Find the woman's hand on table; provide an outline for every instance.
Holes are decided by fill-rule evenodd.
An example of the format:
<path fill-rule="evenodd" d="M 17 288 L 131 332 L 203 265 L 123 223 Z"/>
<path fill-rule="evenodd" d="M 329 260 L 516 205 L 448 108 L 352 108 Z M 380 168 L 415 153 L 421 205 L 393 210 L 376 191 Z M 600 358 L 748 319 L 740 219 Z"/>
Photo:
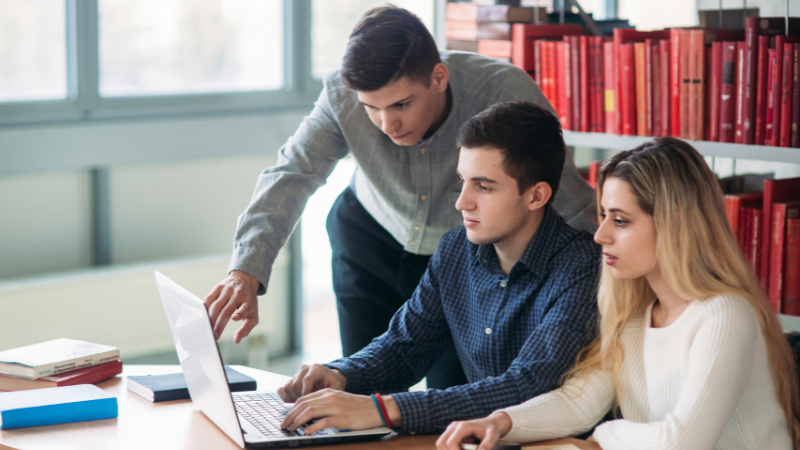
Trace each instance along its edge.
<path fill-rule="evenodd" d="M 476 438 L 480 440 L 479 450 L 491 450 L 494 445 L 499 439 L 510 431 L 512 424 L 511 418 L 505 412 L 495 412 L 489 416 L 481 419 L 452 422 L 436 442 L 437 450 L 461 450 L 460 444 L 471 437 Z"/>

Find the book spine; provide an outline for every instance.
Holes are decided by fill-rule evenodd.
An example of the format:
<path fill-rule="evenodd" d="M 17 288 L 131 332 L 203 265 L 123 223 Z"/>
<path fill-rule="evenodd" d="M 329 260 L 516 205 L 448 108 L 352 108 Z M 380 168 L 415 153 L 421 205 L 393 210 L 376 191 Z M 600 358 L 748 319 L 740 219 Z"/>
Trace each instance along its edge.
<path fill-rule="evenodd" d="M 613 79 L 615 95 L 614 96 L 614 134 L 620 135 L 625 134 L 623 128 L 623 114 L 622 69 L 622 30 L 614 28 L 613 33 Z"/>
<path fill-rule="evenodd" d="M 793 82 L 792 93 L 793 91 L 792 102 L 792 116 L 791 133 L 790 146 L 796 148 L 800 147 L 800 43 L 794 43 L 793 48 L 792 77 Z"/>
<path fill-rule="evenodd" d="M 644 51 L 645 95 L 645 112 L 644 116 L 645 120 L 645 136 L 653 136 L 653 122 L 654 118 L 653 107 L 654 102 L 653 93 L 653 78 L 652 69 L 653 65 L 652 60 L 652 40 L 647 39 L 645 43 Z"/>
<path fill-rule="evenodd" d="M 557 62 L 557 47 L 555 42 L 548 41 L 543 44 L 546 44 L 546 55 L 547 69 L 546 69 L 548 89 L 548 94 L 552 101 L 553 106 L 556 111 L 559 111 L 560 106 L 559 99 L 559 95 L 556 84 Z"/>
<path fill-rule="evenodd" d="M 736 42 L 736 70 L 735 93 L 736 97 L 735 108 L 735 126 L 734 143 L 743 143 L 744 135 L 744 96 L 745 72 L 744 74 L 745 64 L 745 52 L 746 50 L 744 42 Z"/>
<path fill-rule="evenodd" d="M 446 12 L 446 20 L 451 21 L 477 21 L 477 4 L 461 3 L 447 3 Z"/>
<path fill-rule="evenodd" d="M 765 179 L 763 183 L 763 204 L 764 220 L 767 225 L 762 232 L 762 264 L 758 274 L 761 281 L 762 285 L 767 283 L 769 279 L 770 245 L 769 246 L 772 220 L 772 207 L 775 202 L 776 185 L 774 179 Z"/>
<path fill-rule="evenodd" d="M 558 91 L 558 97 L 559 117 L 563 129 L 567 130 L 571 130 L 571 88 L 568 51 L 569 47 L 568 42 L 556 42 L 556 48 L 557 68 L 556 72 L 557 80 L 556 84 Z"/>
<path fill-rule="evenodd" d="M 765 141 L 764 145 L 773 145 L 773 139 L 775 120 L 775 112 L 776 108 L 775 97 L 775 92 L 778 90 L 775 83 L 779 83 L 779 74 L 777 59 L 777 54 L 775 49 L 769 49 L 768 52 L 769 68 L 768 75 L 769 83 L 768 81 L 767 102 L 765 120 Z"/>
<path fill-rule="evenodd" d="M 622 110 L 622 135 L 636 135 L 636 129 L 635 85 L 634 58 L 634 48 L 633 44 L 620 44 L 621 64 L 622 64 L 620 74 L 621 82 L 621 93 L 623 97 L 621 104 Z"/>
<path fill-rule="evenodd" d="M 711 75 L 709 88 L 710 92 L 709 110 L 710 116 L 709 141 L 720 141 L 720 103 L 722 76 L 722 42 L 712 42 L 711 71 Z"/>
<path fill-rule="evenodd" d="M 781 312 L 781 303 L 783 296 L 784 255 L 785 239 L 785 227 L 786 221 L 785 216 L 786 204 L 775 204 L 772 208 L 772 222 L 770 236 L 770 259 L 768 287 L 768 296 L 775 312 Z"/>
<path fill-rule="evenodd" d="M 670 85 L 670 126 L 671 136 L 676 137 L 682 137 L 681 132 L 681 116 L 682 108 L 681 95 L 683 88 L 684 73 L 681 67 L 681 59 L 683 46 L 681 41 L 683 36 L 682 30 L 673 28 L 670 32 L 670 75 L 669 79 Z"/>
<path fill-rule="evenodd" d="M 775 57 L 775 70 L 772 80 L 775 86 L 769 86 L 772 90 L 772 97 L 770 100 L 773 106 L 773 115 L 771 141 L 769 138 L 766 145 L 779 146 L 780 140 L 781 113 L 782 111 L 781 104 L 783 80 L 783 60 L 784 36 L 776 36 Z"/>
<path fill-rule="evenodd" d="M 512 41 L 496 40 L 479 40 L 477 45 L 479 54 L 495 58 L 502 58 L 504 59 L 512 57 Z M 532 61 L 532 57 L 528 59 Z"/>
<path fill-rule="evenodd" d="M 542 61 L 542 40 L 535 40 L 531 42 L 531 46 L 533 49 L 533 59 L 534 63 L 533 76 L 535 81 L 540 88 L 544 92 L 542 81 L 542 72 L 543 68 Z"/>
<path fill-rule="evenodd" d="M 611 134 L 617 133 L 616 120 L 616 93 L 614 81 L 614 71 L 616 66 L 614 56 L 614 45 L 610 41 L 603 44 L 603 58 L 604 62 L 603 66 L 604 76 L 604 98 L 605 132 Z"/>
<path fill-rule="evenodd" d="M 662 111 L 661 84 L 661 77 L 662 73 L 661 69 L 660 44 L 657 40 L 651 46 L 651 66 L 652 82 L 651 86 L 652 98 L 652 124 L 653 136 L 664 136 L 662 126 L 662 120 L 661 115 Z"/>
<path fill-rule="evenodd" d="M 661 77 L 659 89 L 661 90 L 661 119 L 662 123 L 661 128 L 662 132 L 662 136 L 671 136 L 670 121 L 671 102 L 670 95 L 670 52 L 671 44 L 669 40 L 660 40 L 660 53 Z"/>
<path fill-rule="evenodd" d="M 792 90 L 793 84 L 792 80 L 793 46 L 791 43 L 785 43 L 783 51 L 781 97 L 781 116 L 778 145 L 782 147 L 788 147 L 790 139 L 790 131 L 792 116 Z"/>
<path fill-rule="evenodd" d="M 636 134 L 642 136 L 647 136 L 647 110 L 646 73 L 646 43 L 637 42 L 633 44 L 635 55 L 635 81 L 636 119 Z"/>
<path fill-rule="evenodd" d="M 596 132 L 604 132 L 605 128 L 605 108 L 604 104 L 605 86 L 605 71 L 604 62 L 603 41 L 603 37 L 595 37 L 595 71 L 596 81 L 595 95 L 593 101 L 592 106 L 595 111 L 596 119 Z"/>
<path fill-rule="evenodd" d="M 703 132 L 704 138 L 708 140 L 710 125 L 710 107 L 711 91 L 710 87 L 711 65 L 711 46 L 704 47 L 704 75 L 703 82 L 704 96 L 703 100 L 704 110 Z"/>
<path fill-rule="evenodd" d="M 705 52 L 704 48 L 705 32 L 701 30 L 691 30 L 691 58 L 690 67 L 692 69 L 692 92 L 690 96 L 691 101 L 689 114 L 692 119 L 689 124 L 691 139 L 700 140 L 704 139 L 704 130 L 703 126 L 705 122 L 704 100 L 705 100 L 704 90 L 705 70 Z"/>
<path fill-rule="evenodd" d="M 736 59 L 735 61 L 736 47 L 735 42 L 723 42 L 722 47 L 721 81 L 720 104 L 720 127 L 719 142 L 734 142 L 734 117 L 735 109 L 734 105 L 735 99 L 734 93 L 735 87 Z"/>
<path fill-rule="evenodd" d="M 55 384 L 60 387 L 82 384 L 94 384 L 112 377 L 122 372 L 122 361 L 115 361 L 104 366 L 102 370 L 94 371 L 90 371 L 78 377 L 74 377 L 59 381 Z"/>
<path fill-rule="evenodd" d="M 120 355 L 119 350 L 116 349 L 90 356 L 78 358 L 32 367 L 16 364 L 4 363 L 0 363 L 0 374 L 15 376 L 27 379 L 34 380 L 78 369 L 92 366 L 119 359 Z"/>
<path fill-rule="evenodd" d="M 573 130 L 577 131 L 581 131 L 581 93 L 580 70 L 580 49 L 578 36 L 570 36 L 569 38 L 571 79 L 572 113 L 571 125 Z"/>
<path fill-rule="evenodd" d="M 590 131 L 589 126 L 590 107 L 589 82 L 589 77 L 591 72 L 589 68 L 589 61 L 588 36 L 579 36 L 579 72 L 580 100 L 579 111 L 580 131 L 585 132 Z"/>
<path fill-rule="evenodd" d="M 758 36 L 758 56 L 756 72 L 756 85 L 755 126 L 755 145 L 764 145 L 765 141 L 766 121 L 767 96 L 769 59 L 768 53 L 769 47 L 769 36 Z"/>
<path fill-rule="evenodd" d="M 757 35 L 757 17 L 747 17 L 745 24 L 745 50 L 744 67 L 745 81 L 744 85 L 743 134 L 743 144 L 753 145 L 754 141 L 754 131 L 756 88 Z"/>
<path fill-rule="evenodd" d="M 117 399 L 112 397 L 78 402 L 17 409 L 0 412 L 2 419 L 1 429 L 10 429 L 46 425 L 116 418 L 118 414 Z"/>
<path fill-rule="evenodd" d="M 694 71 L 691 63 L 693 60 L 690 56 L 691 30 L 682 30 L 680 56 L 681 68 L 680 117 L 680 137 L 686 139 L 692 139 L 693 137 L 690 133 L 690 123 L 695 117 L 690 112 L 691 97 L 693 90 L 691 89 L 692 75 Z"/>
<path fill-rule="evenodd" d="M 754 273 L 758 273 L 760 266 L 760 253 L 761 241 L 760 237 L 763 215 L 762 210 L 758 209 L 751 209 L 750 216 L 751 221 L 750 221 L 748 233 L 749 233 L 749 260 Z"/>
<path fill-rule="evenodd" d="M 800 219 L 788 219 L 786 225 L 786 241 L 785 272 L 784 276 L 785 284 L 782 312 L 787 315 L 800 316 Z"/>

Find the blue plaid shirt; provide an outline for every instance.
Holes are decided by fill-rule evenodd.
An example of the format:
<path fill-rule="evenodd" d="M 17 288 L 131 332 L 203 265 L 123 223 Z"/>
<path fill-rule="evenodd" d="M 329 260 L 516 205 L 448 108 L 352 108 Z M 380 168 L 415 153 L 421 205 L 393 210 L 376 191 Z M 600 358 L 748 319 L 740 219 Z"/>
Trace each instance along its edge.
<path fill-rule="evenodd" d="M 452 421 L 483 417 L 497 409 L 517 404 L 559 387 L 561 376 L 573 365 L 578 351 L 592 340 L 596 332 L 597 315 L 596 292 L 600 266 L 600 248 L 589 233 L 573 229 L 548 205 L 541 223 L 523 254 L 507 276 L 501 270 L 493 245 L 478 246 L 468 241 L 463 226 L 445 234 L 414 294 L 395 314 L 388 330 L 360 352 L 326 365 L 342 371 L 347 379 L 346 391 L 361 394 L 392 394 L 401 412 L 402 422 L 400 433 L 433 433 L 442 431 Z M 429 389 L 423 392 L 404 392 L 422 379 L 451 343 L 455 346 L 470 384 L 442 390 Z"/>

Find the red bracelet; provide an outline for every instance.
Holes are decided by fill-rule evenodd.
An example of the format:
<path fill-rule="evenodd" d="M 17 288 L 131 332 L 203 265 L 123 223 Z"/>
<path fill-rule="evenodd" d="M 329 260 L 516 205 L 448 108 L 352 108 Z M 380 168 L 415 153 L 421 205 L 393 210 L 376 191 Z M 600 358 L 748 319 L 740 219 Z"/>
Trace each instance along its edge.
<path fill-rule="evenodd" d="M 375 397 L 378 401 L 379 407 L 385 419 L 388 428 L 391 429 L 393 428 L 392 424 L 382 398 L 380 394 L 378 393 L 374 393 Z"/>

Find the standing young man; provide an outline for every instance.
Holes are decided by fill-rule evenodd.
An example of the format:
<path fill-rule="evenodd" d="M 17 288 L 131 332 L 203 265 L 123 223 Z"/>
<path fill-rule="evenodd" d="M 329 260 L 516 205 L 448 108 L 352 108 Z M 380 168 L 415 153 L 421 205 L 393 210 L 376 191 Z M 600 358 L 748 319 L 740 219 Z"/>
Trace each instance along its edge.
<path fill-rule="evenodd" d="M 278 163 L 261 174 L 251 204 L 240 217 L 228 276 L 209 293 L 205 300 L 218 337 L 230 319 L 244 321 L 233 337 L 237 343 L 258 324 L 257 295 L 265 293 L 277 252 L 285 244 L 310 195 L 325 182 L 338 160 L 351 152 L 359 166 L 349 187 L 341 194 L 331 210 L 327 225 L 333 252 L 333 275 L 344 355 L 352 355 L 386 330 L 393 313 L 411 296 L 445 232 L 462 224 L 461 215 L 453 209 L 461 183 L 455 172 L 458 156 L 455 141 L 457 131 L 466 120 L 496 103 L 519 100 L 531 101 L 552 112 L 552 108 L 529 76 L 514 66 L 474 54 L 438 51 L 432 36 L 417 17 L 403 9 L 389 6 L 369 10 L 353 30 L 340 71 L 325 77 L 323 91 L 310 114 L 280 151 Z M 594 192 L 579 174 L 568 156 L 561 177 L 561 186 L 552 206 L 574 228 L 592 231 L 596 226 Z M 467 381 L 451 348 L 428 376 L 428 386 L 442 388 Z"/>
<path fill-rule="evenodd" d="M 445 234 L 416 291 L 392 318 L 388 331 L 354 355 L 324 365 L 303 366 L 295 377 L 278 391 L 285 401 L 296 402 L 282 425 L 293 430 L 314 419 L 321 419 L 305 429 L 308 434 L 329 427 L 363 429 L 387 424 L 403 433 L 440 433 L 451 421 L 483 416 L 506 405 L 514 405 L 559 386 L 562 375 L 574 364 L 578 351 L 594 337 L 597 316 L 596 287 L 600 266 L 600 250 L 589 233 L 570 228 L 549 204 L 559 188 L 559 179 L 566 152 L 558 120 L 553 114 L 529 102 L 499 103 L 465 123 L 459 134 L 460 155 L 456 169 L 463 183 L 456 206 L 462 215 L 464 225 Z M 442 353 L 454 344 L 470 383 L 443 390 L 430 389 L 424 392 L 403 392 L 422 378 Z M 380 397 L 370 398 L 373 393 L 383 394 L 384 407 L 379 414 Z"/>

